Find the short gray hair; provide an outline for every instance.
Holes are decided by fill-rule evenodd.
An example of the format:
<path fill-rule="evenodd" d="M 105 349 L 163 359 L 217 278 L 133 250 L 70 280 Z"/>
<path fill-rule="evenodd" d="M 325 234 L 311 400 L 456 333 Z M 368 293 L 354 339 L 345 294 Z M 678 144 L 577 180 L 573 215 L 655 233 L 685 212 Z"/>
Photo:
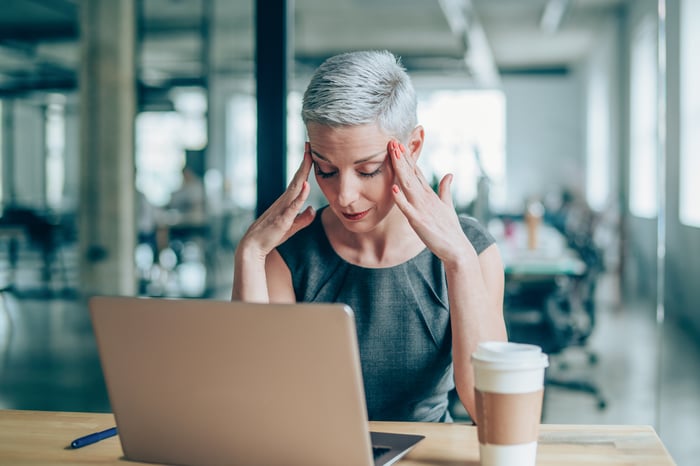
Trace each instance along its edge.
<path fill-rule="evenodd" d="M 314 73 L 303 97 L 302 118 L 305 124 L 314 123 L 334 127 L 377 123 L 381 128 L 392 136 L 401 139 L 406 139 L 417 124 L 416 104 L 416 93 L 409 76 L 398 58 L 388 51 L 357 51 L 344 53 L 328 58 Z"/>

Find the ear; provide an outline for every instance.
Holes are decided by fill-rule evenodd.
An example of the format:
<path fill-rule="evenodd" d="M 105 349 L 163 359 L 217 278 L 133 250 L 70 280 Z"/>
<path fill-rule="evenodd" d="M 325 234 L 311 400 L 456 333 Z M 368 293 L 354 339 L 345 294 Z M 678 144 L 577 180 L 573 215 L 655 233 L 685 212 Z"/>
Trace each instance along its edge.
<path fill-rule="evenodd" d="M 424 129 L 420 124 L 413 129 L 409 138 L 408 144 L 407 148 L 410 154 L 414 161 L 416 161 L 420 155 L 423 146 L 424 140 Z"/>

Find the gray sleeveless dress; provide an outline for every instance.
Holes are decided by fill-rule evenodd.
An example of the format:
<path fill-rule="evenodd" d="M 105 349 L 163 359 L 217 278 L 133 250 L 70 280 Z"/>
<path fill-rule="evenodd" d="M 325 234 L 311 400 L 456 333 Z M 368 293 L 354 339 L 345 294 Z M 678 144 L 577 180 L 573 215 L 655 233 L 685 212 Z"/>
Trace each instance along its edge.
<path fill-rule="evenodd" d="M 402 421 L 451 421 L 448 409 L 448 393 L 454 386 L 451 350 L 451 332 L 446 280 L 442 262 L 427 248 L 405 263 L 385 268 L 366 268 L 348 263 L 335 253 L 325 234 L 319 210 L 314 221 L 277 248 L 290 270 L 297 302 L 339 302 L 347 304 L 354 309 L 369 420 Z M 460 216 L 461 225 L 478 254 L 494 242 L 493 236 L 473 218 Z"/>

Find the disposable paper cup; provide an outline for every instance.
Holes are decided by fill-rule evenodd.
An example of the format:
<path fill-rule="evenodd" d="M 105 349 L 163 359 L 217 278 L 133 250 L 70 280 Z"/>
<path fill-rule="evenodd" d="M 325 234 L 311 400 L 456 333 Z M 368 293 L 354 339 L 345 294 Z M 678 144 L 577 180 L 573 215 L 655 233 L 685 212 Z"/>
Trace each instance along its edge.
<path fill-rule="evenodd" d="M 541 415 L 544 386 L 544 371 L 548 364 L 548 359 L 539 346 L 505 342 L 483 342 L 472 355 L 475 379 L 475 391 L 481 466 L 534 466 L 536 458 L 537 440 Z"/>

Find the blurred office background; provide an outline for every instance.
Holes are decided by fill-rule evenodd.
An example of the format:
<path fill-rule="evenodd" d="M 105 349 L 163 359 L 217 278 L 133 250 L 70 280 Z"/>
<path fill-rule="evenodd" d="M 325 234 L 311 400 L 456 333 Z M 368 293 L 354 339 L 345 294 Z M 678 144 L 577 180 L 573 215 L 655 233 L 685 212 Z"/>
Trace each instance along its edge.
<path fill-rule="evenodd" d="M 506 313 L 512 338 L 541 344 L 552 356 L 543 422 L 653 425 L 679 465 L 692 465 L 700 454 L 700 297 L 700 182 L 700 59 L 700 3 L 691 0 L 134 0 L 3 0 L 0 10 L 0 359 L 0 409 L 110 411 L 85 303 L 90 294 L 111 294 L 228 299 L 231 290 L 233 250 L 248 225 L 282 190 L 301 159 L 305 134 L 299 115 L 302 93 L 314 68 L 335 52 L 360 49 L 389 49 L 401 57 L 419 91 L 419 119 L 427 131 L 421 166 L 431 180 L 455 173 L 454 198 L 459 210 L 483 220 L 497 238 L 506 262 Z M 536 222 L 537 241 L 530 244 L 527 226 Z M 321 205 L 320 193 L 314 188 L 311 203 Z M 455 402 L 454 414 L 460 420 L 464 410 Z"/>

